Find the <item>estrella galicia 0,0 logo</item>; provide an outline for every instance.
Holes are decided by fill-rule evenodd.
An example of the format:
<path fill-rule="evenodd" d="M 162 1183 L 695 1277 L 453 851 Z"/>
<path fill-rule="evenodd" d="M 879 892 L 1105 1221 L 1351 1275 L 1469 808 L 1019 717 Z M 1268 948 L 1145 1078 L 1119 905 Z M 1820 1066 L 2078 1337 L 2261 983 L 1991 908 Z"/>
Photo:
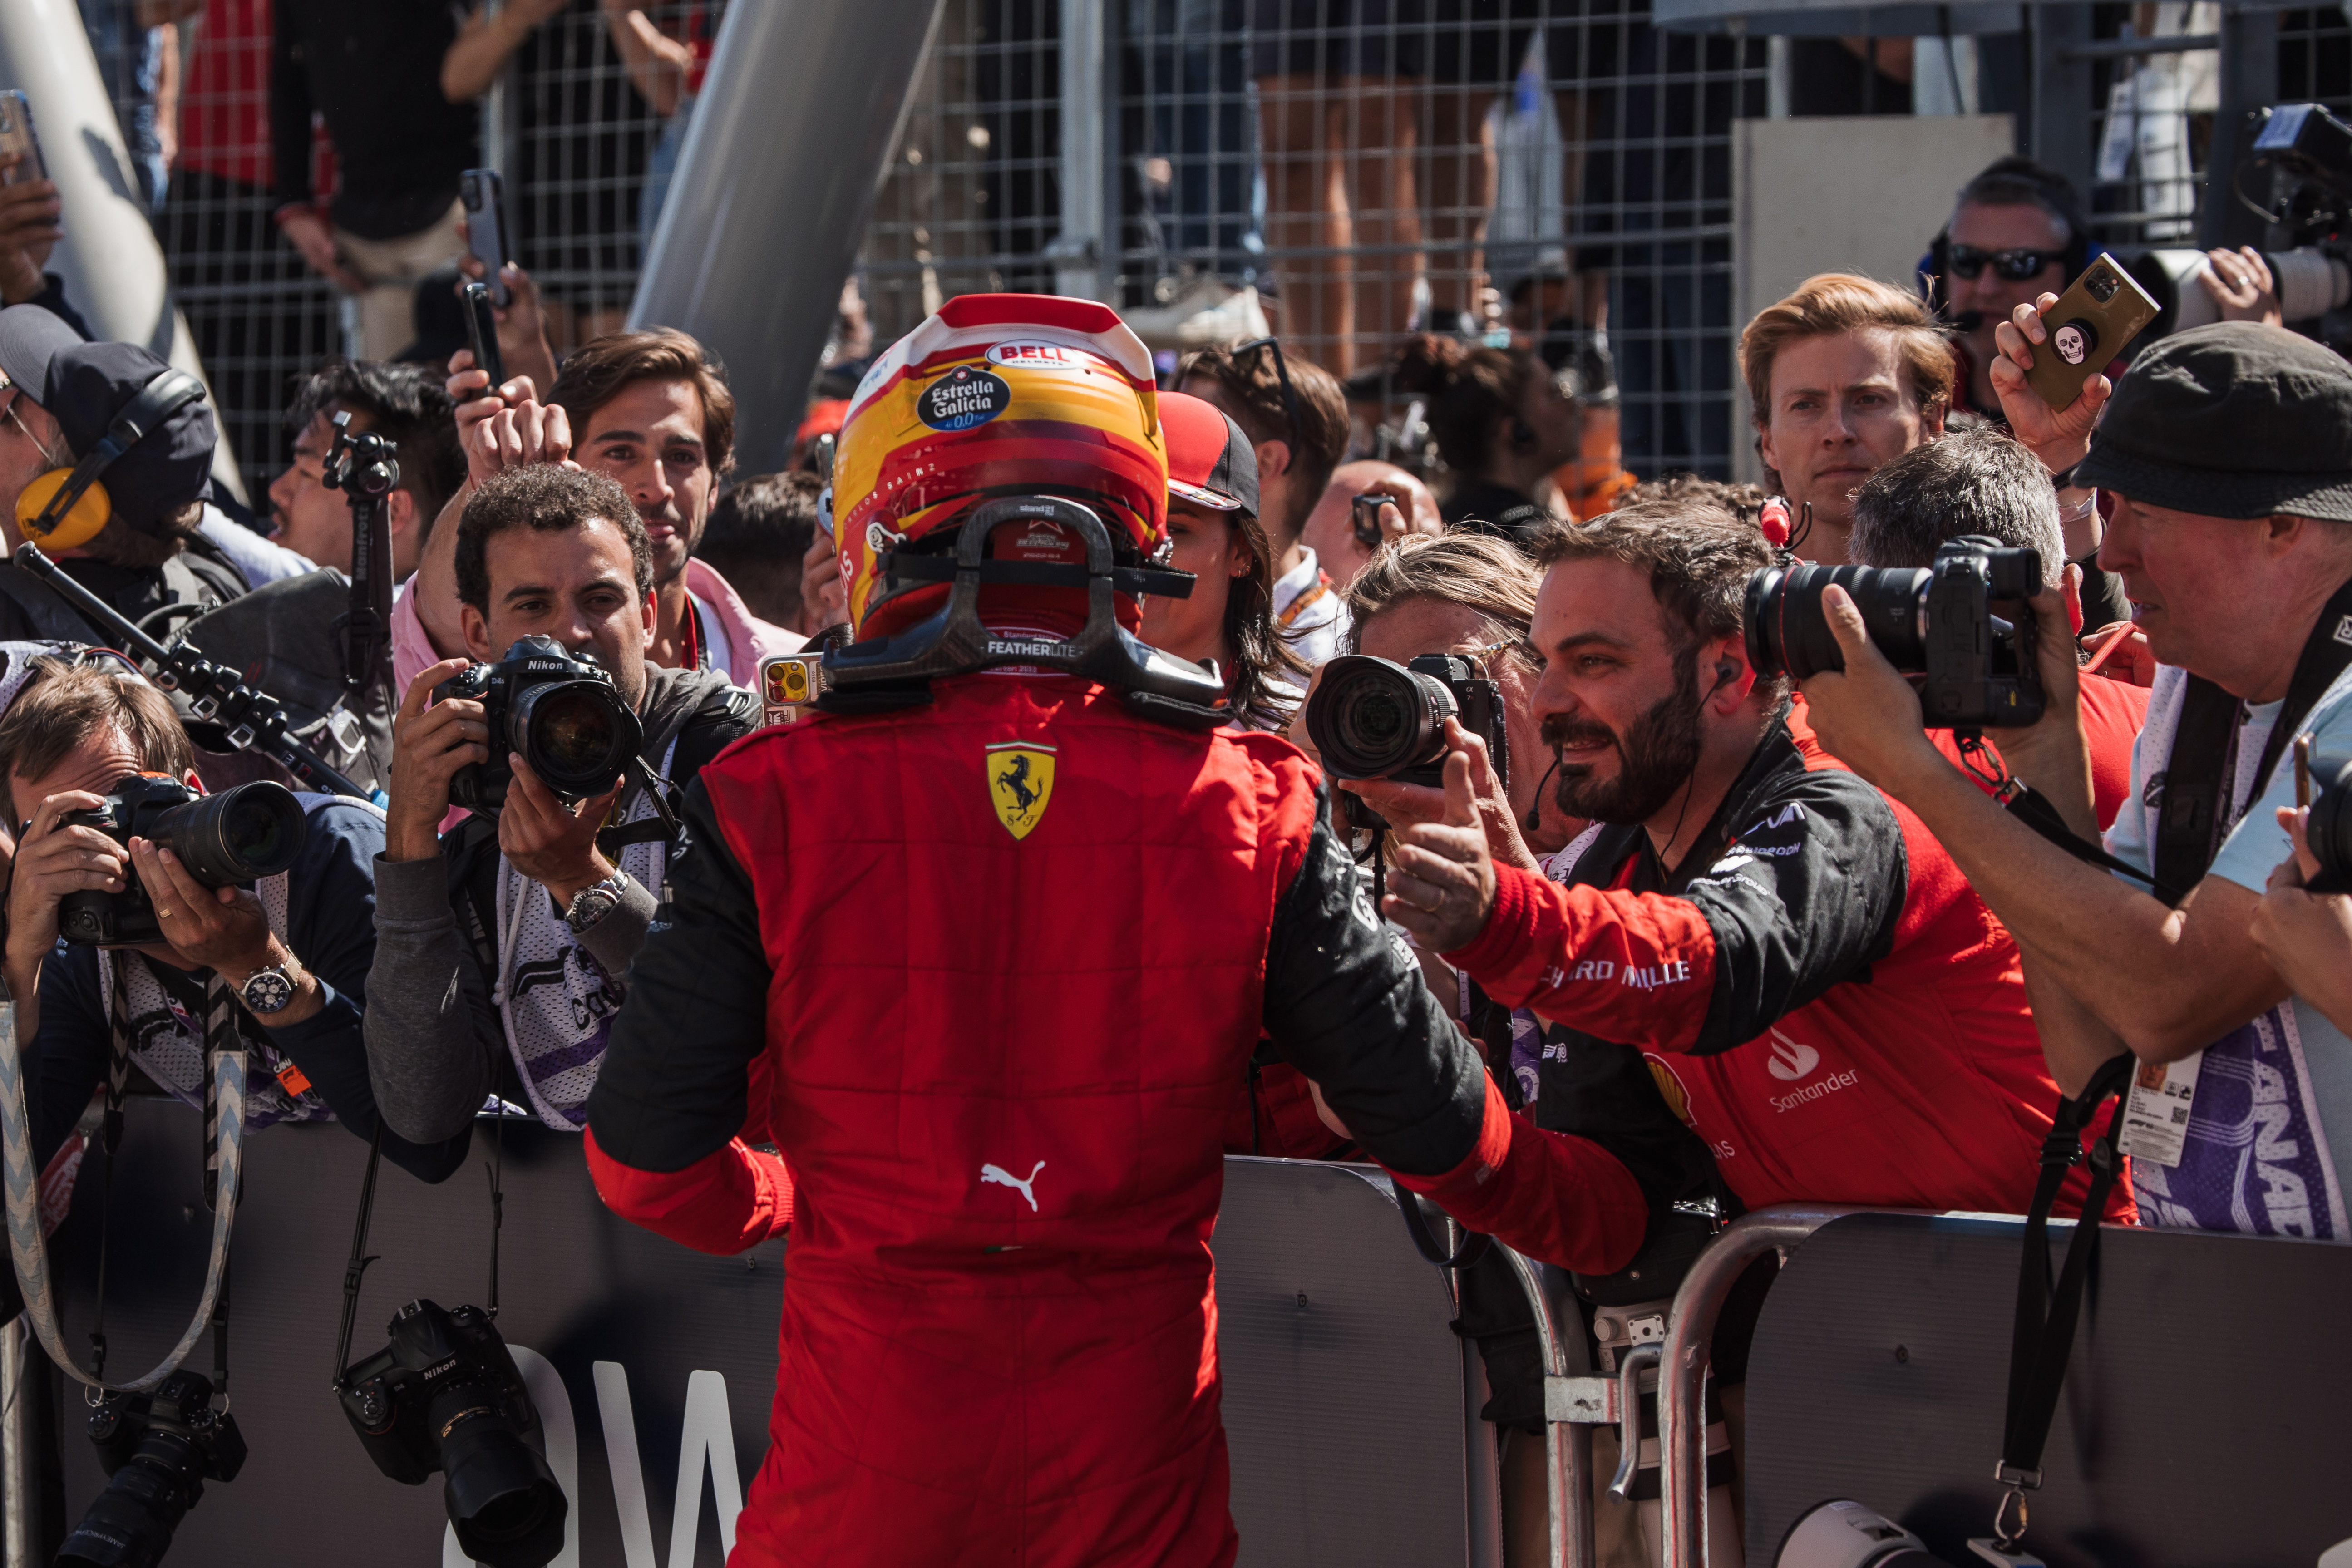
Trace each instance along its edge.
<path fill-rule="evenodd" d="M 1004 380 L 985 369 L 968 364 L 961 365 L 929 386 L 917 401 L 917 415 L 927 426 L 943 432 L 960 431 L 992 420 L 1004 411 L 1011 400 L 1011 387 Z"/>

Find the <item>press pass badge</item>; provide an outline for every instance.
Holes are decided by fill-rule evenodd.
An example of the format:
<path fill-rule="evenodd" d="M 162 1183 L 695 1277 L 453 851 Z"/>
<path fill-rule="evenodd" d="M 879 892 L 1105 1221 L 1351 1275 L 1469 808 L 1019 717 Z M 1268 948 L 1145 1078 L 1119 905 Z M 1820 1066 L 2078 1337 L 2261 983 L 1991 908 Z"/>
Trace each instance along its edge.
<path fill-rule="evenodd" d="M 2119 1145 L 2120 1152 L 2132 1159 L 2147 1161 L 2169 1170 L 2180 1163 L 2202 1057 L 2202 1051 L 2170 1063 L 2140 1063 L 2122 1112 L 2125 1121 Z"/>

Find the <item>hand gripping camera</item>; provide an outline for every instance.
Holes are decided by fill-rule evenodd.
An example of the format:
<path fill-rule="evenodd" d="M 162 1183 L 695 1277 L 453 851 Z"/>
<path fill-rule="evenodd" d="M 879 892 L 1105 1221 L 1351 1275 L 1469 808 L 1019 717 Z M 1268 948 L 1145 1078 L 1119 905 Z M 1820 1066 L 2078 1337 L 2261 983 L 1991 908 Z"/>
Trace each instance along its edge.
<path fill-rule="evenodd" d="M 546 1460 L 520 1437 L 537 1425 L 535 1413 L 511 1354 L 487 1313 L 470 1305 L 446 1311 L 427 1299 L 403 1307 L 389 1325 L 389 1345 L 345 1371 L 338 1392 L 345 1413 L 371 1458 L 385 1477 L 413 1487 L 437 1470 L 445 1475 L 445 1504 L 459 1544 L 469 1558 L 495 1568 L 541 1568 L 562 1548 L 568 1503 Z"/>
<path fill-rule="evenodd" d="M 1475 661 L 1460 656 L 1435 654 L 1416 657 L 1405 665 L 1370 656 L 1345 656 L 1330 661 L 1305 711 L 1308 731 L 1328 773 L 1337 779 L 1381 779 L 1442 788 L 1445 750 L 1444 720 L 1454 718 L 1484 740 L 1498 778 L 1507 788 L 1507 748 L 1499 686 L 1483 676 Z"/>
<path fill-rule="evenodd" d="M 58 1564 L 86 1564 L 92 1568 L 152 1568 L 169 1550 L 176 1526 L 202 1497 L 204 1481 L 229 1482 L 236 1478 L 247 1457 L 247 1447 L 231 1415 L 211 1408 L 212 1384 L 205 1375 L 183 1369 L 167 1377 L 151 1394 L 118 1394 L 106 1398 L 89 1415 L 89 1432 L 110 1481 L 59 1551 Z"/>
<path fill-rule="evenodd" d="M 639 716 L 616 689 L 610 675 L 595 664 L 575 658 L 551 637 L 533 635 L 518 640 L 497 665 L 475 665 L 435 688 L 436 700 L 465 699 L 482 702 L 489 732 L 488 761 L 462 768 L 452 777 L 451 803 L 478 811 L 495 811 L 502 805 L 513 778 L 509 754 L 520 754 L 554 795 L 568 805 L 604 794 L 630 763 L 644 743 Z"/>
<path fill-rule="evenodd" d="M 1745 640 L 1748 660 L 1761 678 L 1787 674 L 1801 679 L 1822 671 L 1843 671 L 1843 655 L 1822 613 L 1822 592 L 1833 582 L 1853 596 L 1873 644 L 1918 688 L 1926 727 L 1970 730 L 2029 725 L 2040 720 L 2045 701 L 2036 658 L 2035 622 L 2025 602 L 2043 588 L 2041 559 L 2033 549 L 2006 548 L 1989 537 L 1970 535 L 1948 541 L 1927 569 L 1795 564 L 1766 568 L 1751 575 L 1745 591 Z"/>
<path fill-rule="evenodd" d="M 299 803 L 283 785 L 265 781 L 243 784 L 215 795 L 203 795 L 165 775 L 140 773 L 122 778 L 100 808 L 65 814 L 59 825 L 92 827 L 126 847 L 138 836 L 172 851 L 191 876 L 206 888 L 247 884 L 289 869 L 305 844 L 307 826 Z M 65 894 L 59 901 L 59 931 L 68 942 L 107 946 L 151 944 L 165 941 L 152 901 L 134 871 L 121 892 L 86 890 Z"/>

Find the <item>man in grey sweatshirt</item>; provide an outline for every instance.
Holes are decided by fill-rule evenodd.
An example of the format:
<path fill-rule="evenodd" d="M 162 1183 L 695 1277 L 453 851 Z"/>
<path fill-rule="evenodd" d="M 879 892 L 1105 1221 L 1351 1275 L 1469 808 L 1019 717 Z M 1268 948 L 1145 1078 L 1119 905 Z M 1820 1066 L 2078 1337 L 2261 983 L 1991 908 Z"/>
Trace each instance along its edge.
<path fill-rule="evenodd" d="M 467 668 L 456 658 L 430 667 L 411 684 L 395 720 L 385 850 L 377 862 L 376 956 L 368 981 L 365 1034 L 371 1082 L 386 1125 L 407 1138 L 447 1139 L 465 1131 L 490 1094 L 530 1107 L 548 1126 L 577 1131 L 630 967 L 648 931 L 661 923 L 668 848 L 662 812 L 640 776 L 617 776 L 605 793 L 566 805 L 490 727 L 481 701 L 432 699 L 434 688 Z M 757 702 L 714 670 L 657 668 L 646 661 L 656 620 L 650 544 L 639 513 L 609 478 L 540 464 L 495 475 L 473 492 L 458 526 L 456 568 L 467 646 L 475 661 L 500 661 L 517 639 L 540 635 L 604 668 L 643 725 L 641 760 L 674 795 L 711 756 L 758 723 Z M 442 833 L 455 777 L 488 762 L 496 743 L 513 773 L 501 807 L 474 812 Z"/>

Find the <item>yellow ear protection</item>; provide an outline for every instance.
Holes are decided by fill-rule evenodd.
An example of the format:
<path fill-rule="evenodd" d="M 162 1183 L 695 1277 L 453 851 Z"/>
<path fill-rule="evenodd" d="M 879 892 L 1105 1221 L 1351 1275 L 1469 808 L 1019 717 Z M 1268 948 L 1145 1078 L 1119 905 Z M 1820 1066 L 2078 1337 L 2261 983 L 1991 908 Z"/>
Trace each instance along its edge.
<path fill-rule="evenodd" d="M 112 516 L 111 500 L 100 479 L 105 469 L 132 446 L 163 425 L 181 408 L 205 396 L 202 382 L 185 372 L 172 368 L 152 380 L 116 418 L 104 435 L 73 468 L 50 469 L 26 485 L 17 502 L 15 515 L 22 537 L 51 552 L 79 547 L 97 536 Z"/>

